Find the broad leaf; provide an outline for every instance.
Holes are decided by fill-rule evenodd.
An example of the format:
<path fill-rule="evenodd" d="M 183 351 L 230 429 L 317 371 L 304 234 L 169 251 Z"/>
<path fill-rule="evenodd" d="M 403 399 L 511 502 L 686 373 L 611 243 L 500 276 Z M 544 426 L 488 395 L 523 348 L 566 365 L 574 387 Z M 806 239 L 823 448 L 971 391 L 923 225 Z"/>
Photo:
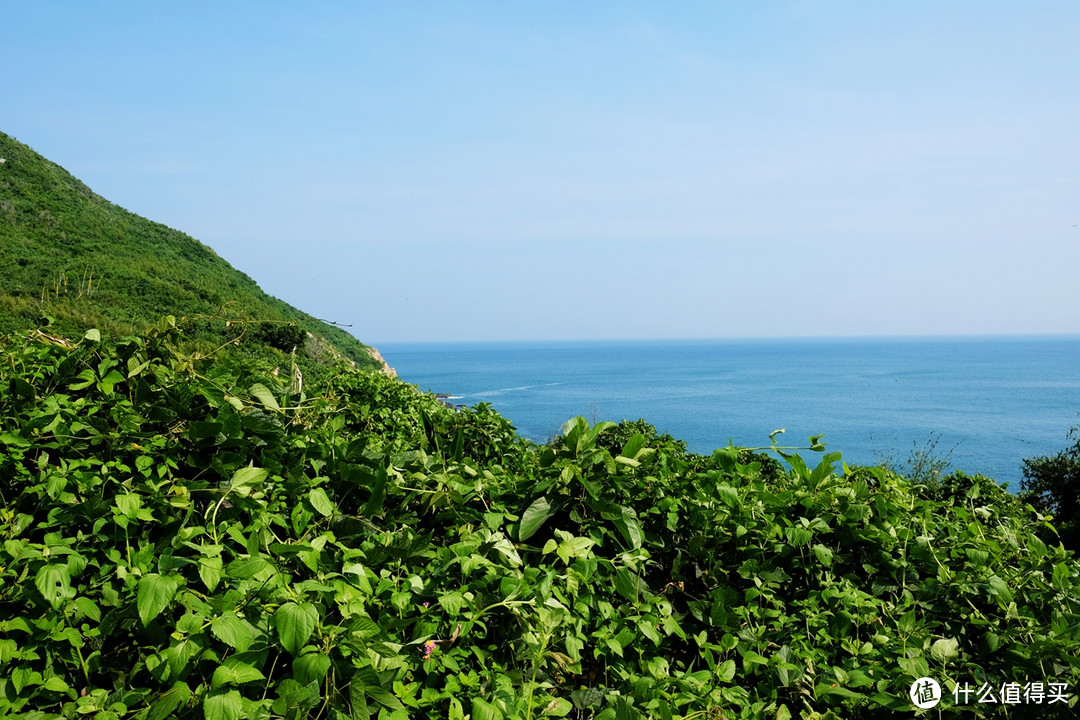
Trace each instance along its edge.
<path fill-rule="evenodd" d="M 953 659 L 959 655 L 958 648 L 958 640 L 950 638 L 944 638 L 938 640 L 932 644 L 930 650 L 933 657 L 943 662 Z"/>
<path fill-rule="evenodd" d="M 147 720 L 167 720 L 178 715 L 177 710 L 188 703 L 192 697 L 191 691 L 185 683 L 177 682 L 151 705 Z"/>
<path fill-rule="evenodd" d="M 278 608 L 274 616 L 274 624 L 283 647 L 294 656 L 299 655 L 300 651 L 311 636 L 317 621 L 318 613 L 314 605 L 307 603 L 300 605 L 294 602 L 288 602 Z"/>
<path fill-rule="evenodd" d="M 203 703 L 204 716 L 205 720 L 241 720 L 242 706 L 242 699 L 240 693 L 235 689 L 224 693 L 207 696 Z"/>
<path fill-rule="evenodd" d="M 138 583 L 137 598 L 137 607 L 140 619 L 144 627 L 167 607 L 175 595 L 179 583 L 175 578 L 152 573 L 143 576 Z"/>
<path fill-rule="evenodd" d="M 554 514 L 554 509 L 544 495 L 533 502 L 523 513 L 518 532 L 518 539 L 523 542 L 533 535 L 541 528 L 545 521 Z"/>
<path fill-rule="evenodd" d="M 241 653 L 246 651 L 254 641 L 257 635 L 255 628 L 238 616 L 234 611 L 228 610 L 219 617 L 214 619 L 211 625 L 211 633 L 220 640 Z"/>
<path fill-rule="evenodd" d="M 242 496 L 249 496 L 252 490 L 264 481 L 268 474 L 266 469 L 248 466 L 239 469 L 234 474 L 230 482 L 229 491 Z"/>
<path fill-rule="evenodd" d="M 320 652 L 310 652 L 295 658 L 292 665 L 294 677 L 303 684 L 314 682 L 321 682 L 326 675 L 331 665 L 331 660 L 329 656 Z"/>
<path fill-rule="evenodd" d="M 219 557 L 203 557 L 198 560 L 198 570 L 200 578 L 207 588 L 209 592 L 213 593 L 222 575 L 223 567 L 222 559 Z"/>
<path fill-rule="evenodd" d="M 41 594 L 54 609 L 59 609 L 66 599 L 70 591 L 70 574 L 66 565 L 59 565 L 52 564 L 42 566 L 37 573 L 35 580 L 36 587 Z"/>
<path fill-rule="evenodd" d="M 250 393 L 255 397 L 266 407 L 273 410 L 280 410 L 280 407 L 273 394 L 266 386 L 260 383 L 255 383 L 249 388 Z"/>
<path fill-rule="evenodd" d="M 223 685 L 237 685 L 266 679 L 261 671 L 249 664 L 240 661 L 235 658 L 231 658 L 216 669 L 213 676 L 211 687 L 215 689 Z"/>
<path fill-rule="evenodd" d="M 325 517 L 330 517 L 334 514 L 335 506 L 322 487 L 312 488 L 308 495 L 308 499 L 314 509 Z"/>

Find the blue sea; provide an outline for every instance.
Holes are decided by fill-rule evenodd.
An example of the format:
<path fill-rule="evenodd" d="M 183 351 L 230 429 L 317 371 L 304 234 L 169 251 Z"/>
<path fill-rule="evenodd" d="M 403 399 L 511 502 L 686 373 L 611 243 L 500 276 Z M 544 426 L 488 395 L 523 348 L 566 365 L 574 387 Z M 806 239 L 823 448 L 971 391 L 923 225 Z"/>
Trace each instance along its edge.
<path fill-rule="evenodd" d="M 452 395 L 456 404 L 488 403 L 510 420 L 524 437 L 543 442 L 555 435 L 566 420 L 577 415 L 593 420 L 643 419 L 687 443 L 692 452 L 707 453 L 730 442 L 747 447 L 768 446 L 771 431 L 785 427 L 781 445 L 806 445 L 808 436 L 822 434 L 829 451 L 840 451 L 847 464 L 905 463 L 913 450 L 927 450 L 964 472 L 985 474 L 1018 490 L 1023 458 L 1055 453 L 1068 446 L 1067 429 L 1080 424 L 1080 336 L 1042 337 L 951 337 L 884 339 L 713 340 L 398 344 L 380 345 L 380 351 L 402 379 L 424 390 Z"/>

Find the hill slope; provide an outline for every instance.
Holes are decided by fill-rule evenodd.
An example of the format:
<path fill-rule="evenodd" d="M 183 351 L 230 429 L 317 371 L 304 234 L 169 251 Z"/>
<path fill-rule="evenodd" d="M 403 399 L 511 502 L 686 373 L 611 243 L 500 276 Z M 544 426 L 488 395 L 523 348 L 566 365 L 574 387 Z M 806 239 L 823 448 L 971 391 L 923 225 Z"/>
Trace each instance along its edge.
<path fill-rule="evenodd" d="M 164 316 L 216 316 L 255 321 L 249 328 L 258 348 L 288 350 L 299 344 L 311 359 L 322 362 L 343 355 L 363 367 L 380 368 L 370 349 L 345 332 L 326 324 L 263 292 L 251 278 L 231 266 L 210 248 L 187 235 L 134 214 L 105 200 L 68 172 L 4 133 L 0 135 L 0 243 L 0 333 L 37 325 L 43 315 L 51 316 L 58 331 L 77 335 L 92 326 L 112 334 L 136 333 Z M 228 338 L 223 322 L 202 324 L 201 338 L 209 344 Z"/>

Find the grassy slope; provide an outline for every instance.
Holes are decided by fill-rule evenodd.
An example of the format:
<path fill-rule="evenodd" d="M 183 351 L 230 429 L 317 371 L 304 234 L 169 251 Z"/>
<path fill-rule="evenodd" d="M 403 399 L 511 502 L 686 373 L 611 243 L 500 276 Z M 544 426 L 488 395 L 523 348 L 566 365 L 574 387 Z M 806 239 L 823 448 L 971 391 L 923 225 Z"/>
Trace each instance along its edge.
<path fill-rule="evenodd" d="M 326 353 L 327 344 L 364 367 L 377 367 L 364 345 L 347 333 L 326 324 L 263 292 L 251 278 L 231 266 L 204 244 L 180 232 L 136 215 L 105 200 L 68 172 L 7 135 L 0 135 L 0 220 L 0 334 L 35 325 L 43 315 L 53 316 L 58 331 L 77 335 L 89 327 L 97 327 L 111 334 L 138 332 L 165 315 L 194 316 L 219 314 L 223 306 L 230 317 L 271 322 L 293 323 L 328 342 L 307 342 L 309 353 Z"/>

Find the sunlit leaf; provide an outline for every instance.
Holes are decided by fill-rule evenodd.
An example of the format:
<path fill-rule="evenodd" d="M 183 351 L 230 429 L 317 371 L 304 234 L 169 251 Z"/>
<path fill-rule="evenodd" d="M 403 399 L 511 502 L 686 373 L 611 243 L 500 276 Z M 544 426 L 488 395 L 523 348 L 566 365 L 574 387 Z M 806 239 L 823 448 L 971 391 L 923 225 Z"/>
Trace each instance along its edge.
<path fill-rule="evenodd" d="M 281 409 L 272 392 L 262 383 L 255 383 L 249 388 L 249 392 L 256 398 L 266 407 L 276 411 Z"/>
<path fill-rule="evenodd" d="M 318 618 L 318 612 L 314 605 L 307 603 L 301 605 L 294 602 L 288 602 L 279 607 L 275 613 L 273 619 L 276 630 L 283 647 L 294 656 L 299 655 L 301 649 L 311 636 Z"/>
<path fill-rule="evenodd" d="M 173 577 L 163 576 L 154 572 L 143 576 L 139 581 L 137 593 L 137 607 L 140 619 L 144 627 L 146 626 L 168 606 L 175 594 L 178 586 L 178 581 Z"/>
<path fill-rule="evenodd" d="M 518 532 L 518 539 L 523 542 L 536 533 L 550 517 L 554 514 L 554 510 L 546 497 L 542 496 L 533 502 L 524 512 L 521 519 Z"/>

